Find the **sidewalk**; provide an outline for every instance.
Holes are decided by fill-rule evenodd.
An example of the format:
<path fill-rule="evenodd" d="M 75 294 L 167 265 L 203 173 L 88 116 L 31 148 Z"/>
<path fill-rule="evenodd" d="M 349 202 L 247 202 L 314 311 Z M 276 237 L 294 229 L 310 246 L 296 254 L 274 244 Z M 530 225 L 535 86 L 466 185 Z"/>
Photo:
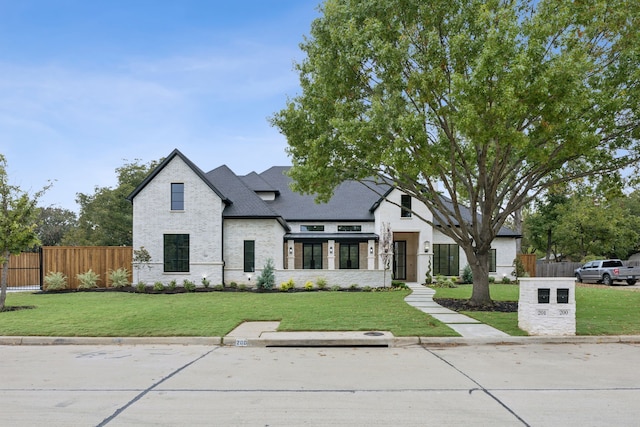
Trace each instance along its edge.
<path fill-rule="evenodd" d="M 438 320 L 444 323 L 463 337 L 468 338 L 498 338 L 509 337 L 509 335 L 488 325 L 480 323 L 479 321 L 446 308 L 433 301 L 434 290 L 416 283 L 407 283 L 413 293 L 404 299 L 409 304 L 428 314 Z"/>

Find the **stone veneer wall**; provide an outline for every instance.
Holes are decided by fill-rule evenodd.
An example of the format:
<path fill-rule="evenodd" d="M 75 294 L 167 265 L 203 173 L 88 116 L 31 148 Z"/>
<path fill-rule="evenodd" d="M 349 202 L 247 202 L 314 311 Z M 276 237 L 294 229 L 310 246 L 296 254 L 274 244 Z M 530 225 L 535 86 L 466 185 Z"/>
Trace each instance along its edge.
<path fill-rule="evenodd" d="M 532 335 L 541 335 L 560 336 L 575 335 L 576 329 L 575 278 L 520 278 L 520 289 L 518 305 L 518 327 Z M 557 289 L 569 289 L 568 303 L 557 303 Z M 549 303 L 538 303 L 538 289 L 549 289 Z"/>

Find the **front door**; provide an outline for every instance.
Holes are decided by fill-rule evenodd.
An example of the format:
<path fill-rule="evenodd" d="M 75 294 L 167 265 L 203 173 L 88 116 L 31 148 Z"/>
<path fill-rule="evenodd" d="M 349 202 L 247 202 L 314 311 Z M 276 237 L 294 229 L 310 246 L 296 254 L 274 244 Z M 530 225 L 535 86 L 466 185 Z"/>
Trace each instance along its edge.
<path fill-rule="evenodd" d="M 407 241 L 394 241 L 394 248 L 393 271 L 393 278 L 397 280 L 406 280 L 407 271 L 406 270 L 406 249 Z"/>

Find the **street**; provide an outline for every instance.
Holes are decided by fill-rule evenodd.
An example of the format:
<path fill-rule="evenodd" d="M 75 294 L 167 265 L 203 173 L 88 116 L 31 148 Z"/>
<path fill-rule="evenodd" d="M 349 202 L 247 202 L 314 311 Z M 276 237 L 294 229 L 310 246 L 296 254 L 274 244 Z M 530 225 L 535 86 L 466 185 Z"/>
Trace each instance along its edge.
<path fill-rule="evenodd" d="M 640 344 L 531 344 L 463 346 L 438 348 L 414 346 L 395 348 L 290 348 L 228 347 L 185 345 L 90 346 L 80 345 L 54 346 L 0 346 L 0 395 L 3 407 L 0 424 L 9 426 L 56 425 L 72 426 L 191 425 L 224 426 L 373 426 L 477 425 L 506 426 L 572 426 L 637 425 L 640 418 L 640 373 L 635 364 L 640 358 Z"/>

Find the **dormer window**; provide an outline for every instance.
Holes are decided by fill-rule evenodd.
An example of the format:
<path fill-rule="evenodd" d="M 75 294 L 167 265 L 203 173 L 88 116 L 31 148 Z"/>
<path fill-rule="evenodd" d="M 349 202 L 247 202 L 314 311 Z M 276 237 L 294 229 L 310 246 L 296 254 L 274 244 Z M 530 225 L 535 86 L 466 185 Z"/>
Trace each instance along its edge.
<path fill-rule="evenodd" d="M 171 211 L 180 211 L 184 210 L 184 183 L 171 183 Z"/>
<path fill-rule="evenodd" d="M 407 195 L 401 195 L 401 217 L 404 218 L 409 218 L 412 216 L 411 211 L 411 196 Z"/>

